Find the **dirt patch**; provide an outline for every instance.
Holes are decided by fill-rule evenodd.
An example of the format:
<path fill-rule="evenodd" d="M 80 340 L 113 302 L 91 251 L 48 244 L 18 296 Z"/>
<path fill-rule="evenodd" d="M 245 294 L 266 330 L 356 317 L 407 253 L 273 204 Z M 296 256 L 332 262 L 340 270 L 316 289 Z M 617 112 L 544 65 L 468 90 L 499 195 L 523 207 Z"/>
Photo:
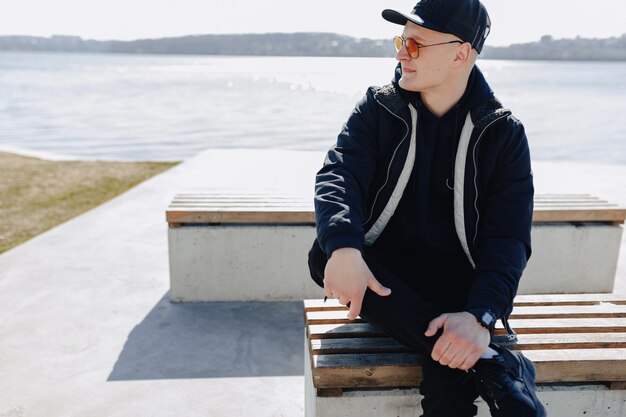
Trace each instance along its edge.
<path fill-rule="evenodd" d="M 97 161 L 50 161 L 0 152 L 0 253 L 7 251 L 15 246 L 116 196 L 145 180 L 177 164 L 179 162 L 119 162 Z"/>

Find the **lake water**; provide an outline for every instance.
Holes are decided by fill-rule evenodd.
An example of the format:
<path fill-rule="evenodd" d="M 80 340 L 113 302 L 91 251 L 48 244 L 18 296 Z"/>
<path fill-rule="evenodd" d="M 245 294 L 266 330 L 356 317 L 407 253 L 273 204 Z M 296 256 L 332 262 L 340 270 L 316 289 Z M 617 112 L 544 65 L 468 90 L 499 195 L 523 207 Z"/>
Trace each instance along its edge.
<path fill-rule="evenodd" d="M 229 57 L 89 54 L 20 53 L 0 53 L 0 148 L 53 153 L 85 159 L 173 160 L 186 158 L 208 148 L 266 148 L 312 150 L 325 150 L 333 143 L 343 123 L 368 86 L 389 83 L 396 61 L 388 58 Z M 479 60 L 479 65 L 498 96 L 525 125 L 534 159 L 580 161 L 608 164 L 626 164 L 626 63 L 539 62 Z"/>

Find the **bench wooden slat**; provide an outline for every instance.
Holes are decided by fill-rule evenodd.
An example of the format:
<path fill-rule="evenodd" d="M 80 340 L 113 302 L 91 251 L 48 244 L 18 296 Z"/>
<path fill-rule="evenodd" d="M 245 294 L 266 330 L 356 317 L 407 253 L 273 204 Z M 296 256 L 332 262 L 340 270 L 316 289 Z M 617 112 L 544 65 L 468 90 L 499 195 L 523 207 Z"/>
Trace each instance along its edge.
<path fill-rule="evenodd" d="M 341 354 L 313 355 L 312 365 L 317 372 L 313 374 L 314 382 L 317 388 L 343 388 L 402 387 L 419 386 L 422 378 L 420 361 L 422 360 L 418 353 L 396 353 L 394 354 Z M 562 349 L 555 355 L 555 350 L 534 350 L 524 351 L 525 355 L 535 363 L 537 370 L 536 383 L 580 382 L 621 382 L 626 380 L 626 349 Z"/>
<path fill-rule="evenodd" d="M 307 326 L 307 334 L 310 339 L 331 338 L 362 337 L 376 337 L 387 336 L 384 332 L 378 328 L 368 323 L 356 323 L 354 324 L 329 324 L 311 325 Z"/>
<path fill-rule="evenodd" d="M 626 333 L 601 333 L 585 334 L 572 333 L 568 334 L 524 334 L 518 335 L 518 341 L 513 345 L 506 346 L 510 349 L 519 350 L 571 349 L 599 349 L 626 348 Z M 390 337 L 377 337 L 365 338 L 351 337 L 349 338 L 327 339 L 317 339 L 311 340 L 311 350 L 313 354 L 328 354 L 333 353 L 337 354 L 406 352 L 412 350 Z"/>
<path fill-rule="evenodd" d="M 275 193 L 247 191 L 243 192 L 223 192 L 211 190 L 195 191 L 179 192 L 175 194 L 175 198 L 202 199 L 212 198 L 251 199 L 265 199 L 269 198 L 276 199 L 285 199 L 289 198 L 296 199 L 313 199 L 313 195 L 290 195 Z M 534 200 L 539 201 L 549 200 L 566 201 L 586 200 L 599 201 L 603 201 L 599 198 L 588 194 L 558 194 L 549 193 L 545 194 L 535 194 Z"/>
<path fill-rule="evenodd" d="M 528 319 L 532 318 L 536 319 L 545 318 L 611 318 L 626 318 L 626 305 L 605 303 L 597 305 L 585 306 L 515 306 L 510 317 L 512 319 Z"/>
<path fill-rule="evenodd" d="M 212 212 L 200 207 L 189 207 L 182 210 L 180 208 L 167 211 L 166 220 L 171 223 L 307 223 L 314 224 L 315 220 L 314 212 L 299 208 L 286 208 L 274 207 L 270 209 L 264 209 L 260 207 L 239 207 L 237 211 L 218 211 Z M 534 211 L 533 222 L 598 222 L 623 223 L 626 211 L 621 209 L 613 210 L 576 210 Z"/>
<path fill-rule="evenodd" d="M 233 204 L 261 204 L 267 202 L 287 207 L 291 205 L 295 205 L 313 207 L 313 201 L 309 200 L 289 198 L 277 199 L 271 199 L 267 198 L 259 199 L 250 198 L 252 199 L 238 198 L 234 199 L 222 198 L 192 199 L 184 198 L 175 198 L 171 201 L 170 205 L 189 204 L 204 205 L 215 204 L 223 204 L 227 207 Z M 573 208 L 582 207 L 584 208 L 589 207 L 602 209 L 603 208 L 613 208 L 619 205 L 605 201 L 585 201 L 581 200 L 579 201 L 562 202 L 556 201 L 537 201 L 534 207 L 544 207 L 546 208 L 561 207 L 565 209 L 573 207 Z"/>
<path fill-rule="evenodd" d="M 588 198 L 594 199 L 598 198 L 589 194 L 570 194 L 564 193 L 566 194 L 543 193 L 545 194 L 535 194 L 534 199 L 552 198 L 565 199 L 569 199 Z"/>
<path fill-rule="evenodd" d="M 530 350 L 524 351 L 524 355 L 534 362 L 537 368 L 537 382 L 593 382 L 626 381 L 626 349 L 616 349 L 567 349 L 545 350 Z"/>
<path fill-rule="evenodd" d="M 305 213 L 310 216 L 312 212 L 305 208 L 299 207 L 289 207 L 275 206 L 267 204 L 267 205 L 244 206 L 224 208 L 215 207 L 222 210 L 208 211 L 206 206 L 194 206 L 180 207 L 176 206 L 171 212 L 181 211 L 182 212 L 187 211 L 192 212 L 196 215 L 205 215 L 210 216 L 217 214 L 227 216 L 240 213 L 253 213 L 257 211 L 262 212 L 270 212 L 275 211 L 285 213 L 292 211 Z"/>
<path fill-rule="evenodd" d="M 312 356 L 312 364 L 314 371 L 313 378 L 316 388 L 373 387 L 404 387 L 419 386 L 422 378 L 421 366 L 422 356 L 416 353 L 392 354 L 340 355 L 333 354 Z"/>
<path fill-rule="evenodd" d="M 288 200 L 301 201 L 313 201 L 314 197 L 313 195 L 293 194 L 256 194 L 252 193 L 248 194 L 234 194 L 214 193 L 208 192 L 204 194 L 185 194 L 179 193 L 173 196 L 173 200 L 186 200 L 191 201 L 195 200 L 199 201 L 214 200 L 240 200 L 244 201 L 248 200 L 253 201 L 273 200 L 278 201 Z M 582 198 L 577 201 L 589 201 L 588 199 Z"/>
<path fill-rule="evenodd" d="M 227 207 L 231 205 L 242 204 L 246 204 L 250 205 L 257 204 L 270 203 L 287 207 L 293 205 L 313 207 L 313 201 L 310 199 L 292 198 L 288 197 L 280 198 L 251 198 L 239 197 L 235 198 L 206 196 L 205 198 L 196 198 L 176 197 L 172 200 L 171 205 L 189 204 L 204 205 L 216 205 L 223 204 Z M 561 207 L 565 209 L 570 208 L 583 207 L 600 208 L 598 209 L 618 207 L 617 205 L 604 200 L 572 200 L 568 201 L 556 200 L 538 200 L 534 203 L 536 207 L 557 208 Z"/>
<path fill-rule="evenodd" d="M 623 222 L 626 216 L 626 209 L 616 208 L 596 208 L 592 210 L 585 208 L 571 208 L 545 209 L 540 207 L 533 211 L 533 221 L 536 222 L 619 222 Z"/>
<path fill-rule="evenodd" d="M 346 306 L 340 304 L 338 300 L 333 298 L 329 298 L 325 301 L 322 299 L 307 299 L 303 301 L 304 307 L 305 312 L 313 311 L 336 310 L 347 310 Z"/>
<path fill-rule="evenodd" d="M 563 318 L 607 318 L 611 317 L 620 318 L 626 318 L 626 305 L 604 304 L 599 305 L 585 306 L 539 306 L 515 307 L 510 317 L 511 320 L 518 319 Z M 342 310 L 318 311 L 310 311 L 306 313 L 306 319 L 307 323 L 315 324 L 348 323 L 348 310 Z"/>
<path fill-rule="evenodd" d="M 626 332 L 620 333 L 577 333 L 555 334 L 519 334 L 517 342 L 513 345 L 507 346 L 511 349 L 520 350 L 561 349 L 599 349 L 626 348 Z"/>
<path fill-rule="evenodd" d="M 242 200 L 236 199 L 232 200 L 224 199 L 190 200 L 176 199 L 171 202 L 169 209 L 174 209 L 181 207 L 203 207 L 207 209 L 219 209 L 225 211 L 231 211 L 239 207 L 255 207 L 274 206 L 289 209 L 296 207 L 302 207 L 313 210 L 313 202 L 296 200 L 271 200 L 267 199 L 259 200 Z M 595 202 L 582 202 L 565 204 L 556 202 L 554 203 L 536 203 L 535 209 L 541 211 L 568 210 L 575 210 L 579 209 L 590 210 L 611 210 L 619 207 L 618 205 L 610 203 L 599 205 Z"/>
<path fill-rule="evenodd" d="M 349 338 L 327 339 L 318 339 L 311 340 L 311 347 L 313 354 L 334 354 L 361 353 L 382 353 L 405 352 L 411 351 L 411 349 L 403 345 L 390 337 L 378 337 L 364 338 L 353 337 Z"/>
<path fill-rule="evenodd" d="M 189 193 L 180 192 L 174 195 L 173 199 L 194 200 L 209 200 L 213 199 L 244 200 L 302 200 L 300 201 L 308 200 L 313 201 L 313 195 L 291 194 L 256 193 L 255 192 L 235 193 L 237 192 L 230 193 L 226 193 L 214 191 L 205 191 L 207 192 Z"/>
<path fill-rule="evenodd" d="M 343 354 L 312 355 L 312 365 L 317 372 L 313 377 L 317 388 L 338 388 L 401 387 L 418 386 L 421 382 L 421 356 L 416 353 L 398 353 L 396 354 Z M 561 350 L 534 350 L 524 351 L 525 355 L 534 362 L 537 368 L 536 383 L 578 382 L 605 382 L 626 380 L 626 349 L 563 349 Z"/>
<path fill-rule="evenodd" d="M 288 197 L 297 197 L 293 195 L 287 196 L 284 194 L 272 192 L 245 191 L 243 192 L 233 191 L 226 192 L 207 189 L 208 190 L 182 191 L 176 193 L 176 196 L 192 197 L 197 197 L 202 198 L 213 195 L 225 197 L 259 197 L 257 198 L 272 197 L 281 198 Z M 585 193 L 576 194 L 574 193 L 538 193 L 533 197 L 536 199 L 560 199 L 564 200 L 579 199 L 598 199 L 598 197 Z M 296 196 L 298 197 L 305 198 L 308 196 L 302 195 Z"/>
<path fill-rule="evenodd" d="M 575 332 L 586 333 L 626 332 L 626 319 L 620 318 L 602 318 L 586 319 L 544 319 L 510 320 L 509 322 L 517 334 L 536 334 L 571 333 Z M 337 338 L 354 336 L 365 337 L 373 337 L 384 335 L 384 332 L 368 323 L 361 323 L 312 324 L 308 326 L 309 332 L 309 337 L 313 339 L 326 338 Z M 496 329 L 496 334 L 503 334 L 503 330 L 502 325 L 498 322 Z"/>
<path fill-rule="evenodd" d="M 621 295 L 608 293 L 601 293 L 599 294 L 553 294 L 531 295 L 516 295 L 514 302 L 514 306 L 522 306 L 543 305 L 547 306 L 558 305 L 595 305 L 605 302 L 622 305 L 626 304 L 626 297 Z"/>
<path fill-rule="evenodd" d="M 187 223 L 308 223 L 314 224 L 313 197 L 270 194 L 239 194 L 190 192 L 177 194 L 166 212 L 166 221 L 177 225 Z M 583 194 L 555 195 L 535 195 L 535 209 L 533 215 L 533 222 L 597 222 L 622 223 L 626 218 L 626 210 L 599 198 Z"/>
<path fill-rule="evenodd" d="M 539 333 L 561 333 L 584 332 L 592 333 L 595 332 L 626 332 L 626 318 L 581 318 L 571 319 L 565 318 L 563 319 L 531 319 L 509 320 L 509 324 L 518 334 Z M 502 325 L 499 321 L 495 329 L 501 329 Z"/>
<path fill-rule="evenodd" d="M 187 198 L 176 198 L 171 202 L 170 206 L 184 205 L 188 204 L 197 205 L 218 205 L 223 204 L 226 208 L 235 204 L 250 205 L 257 204 L 261 205 L 266 204 L 270 204 L 287 207 L 292 206 L 312 207 L 312 202 L 310 201 L 294 198 L 284 198 L 279 200 L 275 199 L 264 198 L 262 200 L 250 198 L 239 198 L 235 199 L 221 198 L 209 198 L 205 199 Z"/>
<path fill-rule="evenodd" d="M 549 294 L 527 295 L 517 295 L 514 300 L 514 306 L 558 306 L 581 305 L 579 306 L 596 305 L 603 303 L 607 303 L 619 305 L 626 305 L 626 296 L 609 293 L 600 293 L 596 294 Z M 304 300 L 304 311 L 348 310 L 345 306 L 340 304 L 338 300 L 329 298 L 325 303 L 322 299 L 314 299 Z"/>
<path fill-rule="evenodd" d="M 347 318 L 349 310 L 345 309 L 343 310 L 319 311 L 307 312 L 305 316 L 306 323 L 311 324 L 324 324 L 343 323 L 362 322 L 363 320 L 358 316 L 356 320 L 350 321 Z"/>
<path fill-rule="evenodd" d="M 573 205 L 580 204 L 593 204 L 603 206 L 601 205 L 609 204 L 608 200 L 590 197 L 591 198 L 570 198 L 566 199 L 552 198 L 535 198 L 533 202 L 537 205 L 545 205 L 554 204 L 567 206 L 573 204 Z"/>
<path fill-rule="evenodd" d="M 610 209 L 618 207 L 615 203 L 590 201 L 585 202 L 581 201 L 582 202 L 569 202 L 565 203 L 559 202 L 537 202 L 534 207 L 540 209 L 548 210 L 553 209 L 565 209 L 563 210 L 580 208 L 587 209 Z"/>
<path fill-rule="evenodd" d="M 206 210 L 227 212 L 238 211 L 249 211 L 274 209 L 278 211 L 288 211 L 292 210 L 301 211 L 311 211 L 309 206 L 302 204 L 290 204 L 288 207 L 277 203 L 271 202 L 255 203 L 237 202 L 230 204 L 222 202 L 198 203 L 190 202 L 188 203 L 179 203 L 170 206 L 170 210 L 178 210 L 180 211 L 188 209 L 196 211 Z"/>
<path fill-rule="evenodd" d="M 314 215 L 310 212 L 301 212 L 273 210 L 263 211 L 256 210 L 252 211 L 227 212 L 207 212 L 198 210 L 195 214 L 192 209 L 188 211 L 168 211 L 167 216 L 167 221 L 174 224 L 195 223 L 203 224 L 208 223 L 269 223 L 274 224 L 297 223 L 314 223 Z"/>
<path fill-rule="evenodd" d="M 195 201 L 189 201 L 173 200 L 168 208 L 169 209 L 175 209 L 178 207 L 189 207 L 187 206 L 203 208 L 210 212 L 216 208 L 225 211 L 237 211 L 237 207 L 253 207 L 257 206 L 261 207 L 269 205 L 279 207 L 282 209 L 287 210 L 294 208 L 302 208 L 308 211 L 313 211 L 313 206 L 310 202 L 292 201 L 279 201 L 269 200 L 247 201 Z"/>

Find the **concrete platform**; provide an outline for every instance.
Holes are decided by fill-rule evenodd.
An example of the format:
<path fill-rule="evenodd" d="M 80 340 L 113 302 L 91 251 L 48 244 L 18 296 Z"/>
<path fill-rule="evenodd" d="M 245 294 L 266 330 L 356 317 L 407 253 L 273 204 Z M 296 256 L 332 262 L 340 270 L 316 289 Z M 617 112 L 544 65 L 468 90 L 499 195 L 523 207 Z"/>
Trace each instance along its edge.
<path fill-rule="evenodd" d="M 174 193 L 187 190 L 283 192 L 310 195 L 313 185 L 313 175 L 322 162 L 324 154 L 306 152 L 246 150 L 211 150 L 151 179 L 111 201 L 33 239 L 0 257 L 0 417 L 99 416 L 237 416 L 252 412 L 258 416 L 304 416 L 304 393 L 301 304 L 297 302 L 172 304 L 165 298 L 169 287 L 168 270 L 167 229 L 164 212 Z M 626 167 L 536 162 L 534 167 L 537 192 L 589 192 L 626 206 Z M 615 292 L 626 292 L 626 245 L 622 244 Z M 252 173 L 249 167 L 259 167 Z"/>

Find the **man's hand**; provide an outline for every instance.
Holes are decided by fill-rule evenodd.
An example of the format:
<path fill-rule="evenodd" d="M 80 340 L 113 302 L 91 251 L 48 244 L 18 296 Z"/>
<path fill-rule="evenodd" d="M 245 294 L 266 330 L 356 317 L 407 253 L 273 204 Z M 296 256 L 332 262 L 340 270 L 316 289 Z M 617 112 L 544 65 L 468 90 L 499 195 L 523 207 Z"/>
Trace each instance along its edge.
<path fill-rule="evenodd" d="M 350 308 L 348 316 L 348 320 L 355 320 L 360 313 L 363 298 L 367 288 L 369 288 L 377 294 L 381 296 L 387 296 L 391 294 L 391 290 L 383 286 L 376 279 L 363 259 L 360 251 L 354 248 L 341 248 L 333 251 L 327 263 L 324 274 L 324 295 L 333 298 L 337 298 L 341 304 L 346 305 L 350 302 Z"/>
<path fill-rule="evenodd" d="M 435 335 L 438 329 L 443 328 L 443 333 L 436 342 L 431 355 L 432 359 L 445 366 L 456 369 L 457 368 L 466 371 L 470 369 L 477 361 L 487 348 L 490 342 L 490 334 L 488 330 L 481 326 L 473 315 L 467 312 L 461 312 L 457 313 L 450 313 L 444 314 L 432 320 L 429 325 L 425 333 L 426 336 L 430 337 Z"/>

